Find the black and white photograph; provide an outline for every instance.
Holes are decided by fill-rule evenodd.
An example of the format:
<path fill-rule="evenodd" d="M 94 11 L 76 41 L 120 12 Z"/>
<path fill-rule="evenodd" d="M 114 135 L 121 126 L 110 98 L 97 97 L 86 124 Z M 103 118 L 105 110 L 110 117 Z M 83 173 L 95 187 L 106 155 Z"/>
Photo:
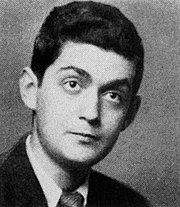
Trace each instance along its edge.
<path fill-rule="evenodd" d="M 180 55 L 180 0 L 84 0 L 1 0 L 0 5 L 0 207 L 180 207 Z"/>

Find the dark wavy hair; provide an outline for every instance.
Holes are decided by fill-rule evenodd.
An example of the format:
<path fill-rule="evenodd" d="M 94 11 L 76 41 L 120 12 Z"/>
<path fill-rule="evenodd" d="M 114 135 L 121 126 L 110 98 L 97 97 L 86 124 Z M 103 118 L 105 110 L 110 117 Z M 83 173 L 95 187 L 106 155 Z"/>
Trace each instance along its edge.
<path fill-rule="evenodd" d="M 80 2 L 76 1 L 59 7 L 55 7 L 46 18 L 35 40 L 33 53 L 31 67 L 38 79 L 39 86 L 41 86 L 45 70 L 58 58 L 62 51 L 63 45 L 68 41 L 91 44 L 99 47 L 107 51 L 113 51 L 128 60 L 132 62 L 136 72 L 133 83 L 133 93 L 136 94 L 139 88 L 142 79 L 144 58 L 144 51 L 141 38 L 139 36 L 133 23 L 123 15 L 119 9 L 110 5 L 89 1 L 82 1 Z"/>

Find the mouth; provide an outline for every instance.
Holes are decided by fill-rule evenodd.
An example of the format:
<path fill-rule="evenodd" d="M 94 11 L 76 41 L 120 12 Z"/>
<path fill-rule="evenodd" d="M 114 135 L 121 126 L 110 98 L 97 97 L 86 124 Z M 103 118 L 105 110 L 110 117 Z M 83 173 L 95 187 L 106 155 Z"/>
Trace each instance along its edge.
<path fill-rule="evenodd" d="M 100 137 L 92 134 L 86 133 L 72 132 L 69 133 L 79 136 L 81 136 L 88 140 L 93 140 L 97 141 L 101 138 Z"/>

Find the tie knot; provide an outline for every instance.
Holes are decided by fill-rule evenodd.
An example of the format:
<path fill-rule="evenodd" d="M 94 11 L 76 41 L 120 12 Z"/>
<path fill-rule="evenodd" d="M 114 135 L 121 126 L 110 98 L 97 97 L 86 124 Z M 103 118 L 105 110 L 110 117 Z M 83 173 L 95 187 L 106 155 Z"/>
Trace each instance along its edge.
<path fill-rule="evenodd" d="M 60 202 L 59 200 L 57 207 L 83 207 L 84 198 L 81 194 L 77 192 L 71 193 L 63 192 L 60 198 Z"/>

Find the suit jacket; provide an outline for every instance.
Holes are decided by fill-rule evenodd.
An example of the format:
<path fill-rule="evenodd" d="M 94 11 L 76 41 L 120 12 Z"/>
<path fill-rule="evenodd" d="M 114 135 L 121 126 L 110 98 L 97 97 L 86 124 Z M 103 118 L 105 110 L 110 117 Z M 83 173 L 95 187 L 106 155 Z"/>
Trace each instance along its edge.
<path fill-rule="evenodd" d="M 29 161 L 28 157 L 26 153 L 25 145 L 26 135 L 8 152 L 0 156 L 1 163 L 0 172 L 0 207 L 47 207 L 47 202 L 40 185 L 36 177 Z M 89 189 L 87 201 L 87 207 L 145 207 L 149 206 L 149 205 L 146 199 L 132 189 L 121 183 L 115 180 L 97 172 L 92 171 L 90 175 L 89 182 Z"/>

